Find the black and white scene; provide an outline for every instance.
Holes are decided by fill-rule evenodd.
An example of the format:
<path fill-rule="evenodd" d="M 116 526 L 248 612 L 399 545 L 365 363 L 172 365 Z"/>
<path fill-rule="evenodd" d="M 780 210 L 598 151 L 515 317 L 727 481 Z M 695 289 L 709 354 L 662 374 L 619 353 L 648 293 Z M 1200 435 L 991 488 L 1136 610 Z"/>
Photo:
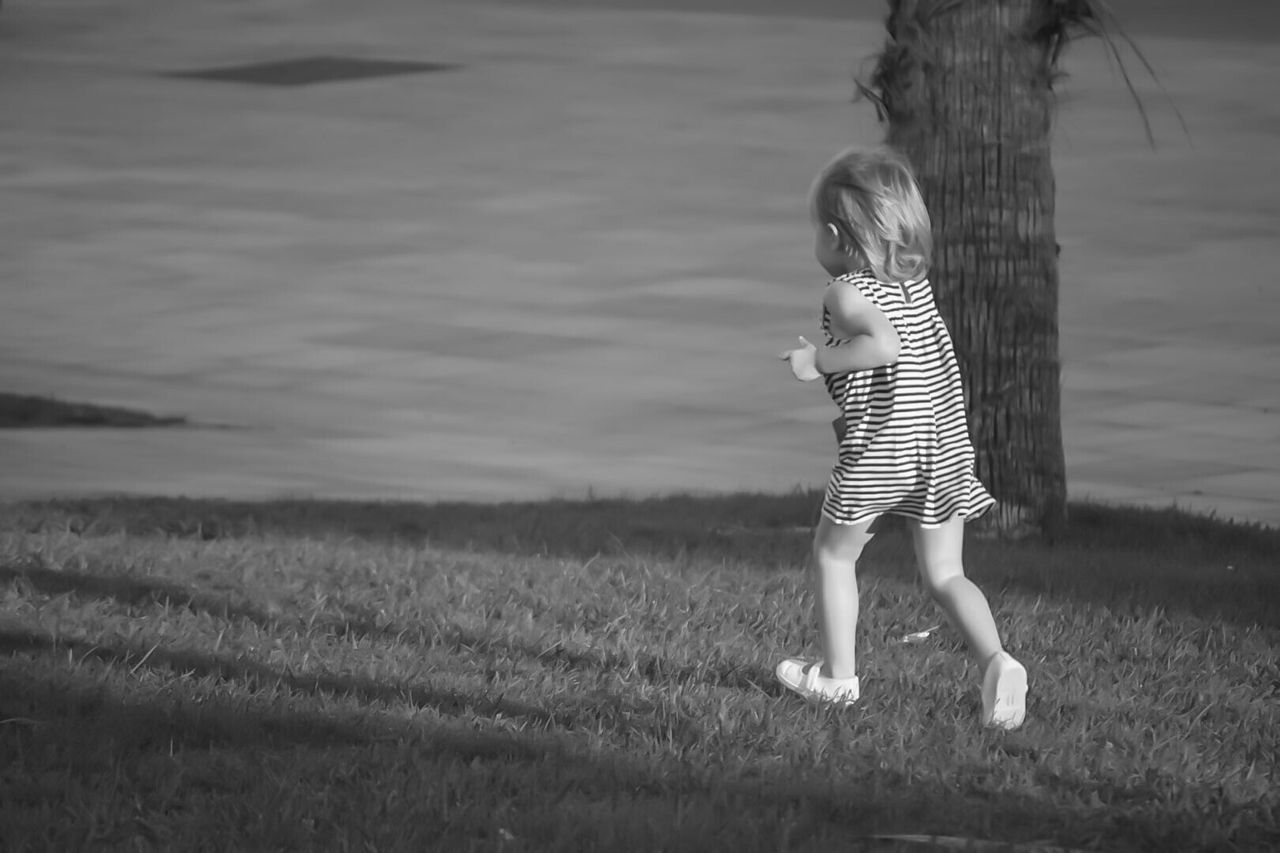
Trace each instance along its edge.
<path fill-rule="evenodd" d="M 0 6 L 0 849 L 7 851 L 1009 851 L 1280 851 L 1280 3 L 1249 0 L 6 0 Z"/>

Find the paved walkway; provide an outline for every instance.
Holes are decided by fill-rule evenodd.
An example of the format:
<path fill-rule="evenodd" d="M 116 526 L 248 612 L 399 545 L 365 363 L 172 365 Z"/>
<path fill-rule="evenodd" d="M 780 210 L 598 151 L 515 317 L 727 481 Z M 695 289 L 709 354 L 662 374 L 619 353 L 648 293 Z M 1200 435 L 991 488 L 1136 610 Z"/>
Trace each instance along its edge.
<path fill-rule="evenodd" d="M 620 1 L 595 10 L 564 2 L 262 0 L 251 4 L 164 0 L 17 2 L 0 12 L 0 282 L 0 389 L 145 407 L 229 429 L 0 432 L 0 497 L 117 492 L 264 497 L 278 494 L 480 500 L 739 489 L 781 490 L 822 483 L 829 463 L 829 405 L 820 388 L 792 382 L 773 353 L 813 326 L 823 279 L 810 254 L 803 195 L 813 171 L 839 146 L 880 138 L 869 105 L 850 105 L 850 72 L 882 42 L 879 20 L 637 10 Z M 1064 424 L 1072 496 L 1199 509 L 1280 525 L 1280 203 L 1280 104 L 1260 94 L 1280 90 L 1280 50 L 1272 40 L 1172 36 L 1166 29 L 1136 33 L 1191 128 L 1189 143 L 1159 89 L 1137 74 L 1161 146 L 1151 151 L 1125 88 L 1095 43 L 1070 52 L 1056 144 L 1063 288 Z M 163 76 L 167 72 L 313 54 L 455 62 L 454 71 L 295 88 L 264 88 Z"/>

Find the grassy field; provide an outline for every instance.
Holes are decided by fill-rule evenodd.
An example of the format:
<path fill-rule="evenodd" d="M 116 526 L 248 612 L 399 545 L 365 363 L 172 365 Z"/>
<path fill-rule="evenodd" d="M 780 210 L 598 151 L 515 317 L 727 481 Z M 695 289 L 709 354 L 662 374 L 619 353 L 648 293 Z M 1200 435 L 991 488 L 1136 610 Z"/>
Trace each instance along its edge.
<path fill-rule="evenodd" d="M 1280 744 L 1280 533 L 1165 512 L 1074 507 L 1070 534 L 1056 543 L 969 541 L 969 571 L 989 595 L 1009 647 L 1030 669 L 1028 724 L 1012 734 L 979 728 L 979 674 L 948 627 L 920 645 L 900 638 L 941 620 L 915 578 L 904 531 L 888 528 L 862 561 L 861 705 L 846 712 L 807 704 L 779 690 L 771 671 L 780 656 L 812 651 L 815 632 L 804 578 L 816 494 L 486 506 L 106 499 L 2 506 L 0 518 L 0 824 L 5 850 L 910 850 L 982 839 L 1007 844 L 972 849 L 1259 850 L 1280 845 L 1280 795 L 1274 787 Z M 872 835 L 935 835 L 929 846 Z"/>

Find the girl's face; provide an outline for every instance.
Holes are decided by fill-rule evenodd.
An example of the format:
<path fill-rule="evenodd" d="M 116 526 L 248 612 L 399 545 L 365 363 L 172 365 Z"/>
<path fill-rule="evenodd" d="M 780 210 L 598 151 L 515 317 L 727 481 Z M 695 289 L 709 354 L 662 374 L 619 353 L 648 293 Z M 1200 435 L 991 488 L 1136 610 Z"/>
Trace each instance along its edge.
<path fill-rule="evenodd" d="M 815 257 L 819 263 L 830 276 L 839 277 L 852 271 L 851 265 L 856 257 L 856 252 L 851 254 L 834 226 L 826 223 L 815 223 Z"/>

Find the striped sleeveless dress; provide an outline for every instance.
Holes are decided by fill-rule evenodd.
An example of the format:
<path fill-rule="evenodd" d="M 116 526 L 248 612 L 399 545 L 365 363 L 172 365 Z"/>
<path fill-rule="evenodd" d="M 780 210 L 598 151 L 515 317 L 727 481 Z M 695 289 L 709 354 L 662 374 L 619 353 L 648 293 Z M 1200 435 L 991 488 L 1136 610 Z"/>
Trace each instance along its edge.
<path fill-rule="evenodd" d="M 827 389 L 841 411 L 845 427 L 824 499 L 822 513 L 836 524 L 861 524 L 887 513 L 904 516 L 933 528 L 957 517 L 976 518 L 996 503 L 975 475 L 975 454 L 968 431 L 961 378 L 950 335 L 937 309 L 928 280 L 882 283 L 868 269 L 835 279 L 853 285 L 889 319 L 901 340 L 897 363 L 872 369 L 824 376 Z M 833 336 L 829 311 L 823 306 L 822 328 L 828 345 L 838 345 L 843 339 Z"/>

